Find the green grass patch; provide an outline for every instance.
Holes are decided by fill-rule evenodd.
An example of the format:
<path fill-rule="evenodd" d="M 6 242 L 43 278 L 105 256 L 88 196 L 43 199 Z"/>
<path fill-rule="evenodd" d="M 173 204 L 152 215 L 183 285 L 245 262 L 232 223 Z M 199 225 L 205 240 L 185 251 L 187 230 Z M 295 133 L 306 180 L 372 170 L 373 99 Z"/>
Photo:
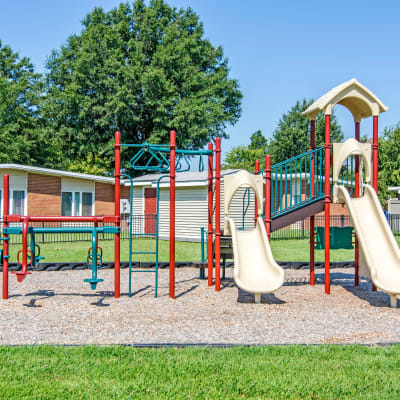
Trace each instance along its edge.
<path fill-rule="evenodd" d="M 0 396 L 2 400 L 11 399 L 167 399 L 380 399 L 400 399 L 400 346 L 374 347 L 325 345 L 321 346 L 300 346 L 244 347 L 219 349 L 205 348 L 159 349 L 138 349 L 123 347 L 53 347 L 49 346 L 31 347 L 0 347 Z"/>
<path fill-rule="evenodd" d="M 88 250 L 92 243 L 88 241 L 80 241 L 78 242 L 63 242 L 47 244 L 40 244 L 40 254 L 46 258 L 42 262 L 52 262 L 85 261 L 88 254 Z M 200 243 L 182 242 L 176 242 L 176 261 L 201 261 Z M 110 240 L 98 241 L 103 250 L 103 262 L 114 261 L 114 241 Z M 147 240 L 137 240 L 133 242 L 133 251 L 155 251 L 155 240 L 149 239 Z M 159 261 L 169 261 L 169 241 L 159 240 Z M 121 240 L 121 261 L 129 261 L 129 240 Z M 22 245 L 18 244 L 14 244 L 10 246 L 11 263 L 15 260 L 17 252 L 22 249 Z M 140 261 L 155 261 L 155 255 L 135 255 L 133 260 Z"/>
<path fill-rule="evenodd" d="M 66 262 L 71 261 L 76 262 L 86 260 L 88 249 L 91 245 L 91 241 L 81 241 L 79 242 L 63 242 L 47 244 L 40 244 L 41 251 L 41 255 L 45 257 L 44 262 Z M 274 258 L 278 261 L 309 261 L 309 239 L 293 239 L 289 240 L 279 239 L 271 240 L 271 247 Z M 184 242 L 176 242 L 176 261 L 195 262 L 201 260 L 201 254 L 200 243 Z M 354 260 L 354 249 L 339 249 L 330 251 L 332 261 L 350 261 Z M 100 240 L 100 245 L 103 249 L 103 261 L 113 261 L 114 253 L 114 242 L 111 240 Z M 137 251 L 155 251 L 155 240 L 151 239 L 146 240 L 137 240 L 133 242 L 133 249 Z M 169 241 L 164 240 L 160 240 L 159 251 L 159 261 L 169 261 Z M 129 257 L 129 240 L 121 240 L 121 261 L 128 261 Z M 15 262 L 17 251 L 21 250 L 22 244 L 14 244 L 10 246 L 11 262 Z M 134 259 L 137 261 L 154 261 L 154 255 L 135 255 Z M 324 261 L 324 250 L 315 250 L 315 261 Z M 395 236 L 398 243 L 400 244 L 400 236 Z"/>

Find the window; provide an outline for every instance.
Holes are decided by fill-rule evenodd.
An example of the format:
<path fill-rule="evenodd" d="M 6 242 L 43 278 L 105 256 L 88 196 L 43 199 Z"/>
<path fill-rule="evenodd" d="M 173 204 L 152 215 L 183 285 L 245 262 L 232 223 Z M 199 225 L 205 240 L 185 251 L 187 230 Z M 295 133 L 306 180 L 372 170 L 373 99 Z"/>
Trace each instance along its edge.
<path fill-rule="evenodd" d="M 14 190 L 12 193 L 12 201 L 13 199 L 12 206 L 12 214 L 24 215 L 25 213 L 25 193 L 24 191 L 20 191 Z"/>
<path fill-rule="evenodd" d="M 93 201 L 93 195 L 92 193 L 84 192 L 82 194 L 82 216 L 90 216 L 92 215 Z"/>
<path fill-rule="evenodd" d="M 62 196 L 61 215 L 64 216 L 72 216 L 72 192 L 64 192 L 63 191 Z"/>
<path fill-rule="evenodd" d="M 62 216 L 93 216 L 93 197 L 94 197 L 92 192 L 62 192 L 62 199 L 61 212 Z"/>

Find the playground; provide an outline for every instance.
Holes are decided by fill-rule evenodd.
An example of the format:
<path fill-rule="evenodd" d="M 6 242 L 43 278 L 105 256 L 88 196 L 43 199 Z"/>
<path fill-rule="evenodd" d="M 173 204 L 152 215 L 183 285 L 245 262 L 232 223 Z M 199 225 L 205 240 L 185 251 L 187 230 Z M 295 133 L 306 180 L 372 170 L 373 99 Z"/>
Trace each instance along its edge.
<path fill-rule="evenodd" d="M 381 101 L 353 78 L 331 90 L 309 107 L 311 147 L 309 151 L 273 166 L 266 154 L 266 168 L 261 170 L 256 159 L 254 174 L 243 170 L 221 177 L 221 142 L 219 138 L 205 150 L 188 150 L 176 148 L 176 132 L 170 131 L 170 145 L 124 144 L 118 131 L 115 135 L 115 211 L 113 215 L 89 216 L 29 216 L 9 214 L 9 176 L 5 173 L 3 183 L 2 292 L 0 334 L 0 344 L 24 345 L 33 344 L 101 345 L 114 344 L 146 346 L 187 345 L 347 344 L 390 344 L 400 342 L 400 316 L 398 309 L 400 251 L 377 198 L 377 172 L 378 114 L 387 110 Z M 207 171 L 207 212 L 201 232 L 201 244 L 176 243 L 176 173 L 190 170 L 193 156 L 199 159 L 198 169 Z M 43 270 L 46 246 L 37 243 L 37 235 L 87 233 L 91 245 L 87 251 L 65 250 L 60 260 L 66 267 Z M 133 176 L 135 171 L 161 173 L 154 186 L 154 214 L 151 220 L 142 217 L 139 231 L 134 220 Z M 355 138 L 342 143 L 330 143 L 330 114 L 335 103 L 343 104 L 353 113 L 355 120 Z M 299 247 L 286 244 L 284 254 L 269 240 L 272 232 L 306 218 L 310 235 Z M 130 188 L 128 239 L 121 248 L 120 190 L 122 179 Z M 330 227 L 331 203 L 347 204 L 354 227 Z M 168 221 L 169 241 L 160 240 L 160 194 L 163 181 L 168 181 Z M 315 117 L 321 110 L 325 112 L 325 147 L 315 148 Z M 360 143 L 360 119 L 373 115 L 373 144 Z M 232 216 L 232 204 L 238 190 L 245 188 L 239 221 Z M 244 221 L 248 208 L 244 198 L 253 199 L 250 229 L 245 229 Z M 129 170 L 121 168 L 121 151 L 130 151 Z M 315 226 L 315 215 L 323 213 L 325 226 Z M 105 235 L 111 238 L 103 250 L 101 238 Z M 76 269 L 67 267 L 69 262 L 82 264 Z M 78 255 L 82 260 L 69 260 L 69 255 Z M 139 244 L 142 239 L 147 239 L 145 248 Z M 152 262 L 143 265 L 140 259 Z M 343 265 L 334 261 L 347 261 Z"/>

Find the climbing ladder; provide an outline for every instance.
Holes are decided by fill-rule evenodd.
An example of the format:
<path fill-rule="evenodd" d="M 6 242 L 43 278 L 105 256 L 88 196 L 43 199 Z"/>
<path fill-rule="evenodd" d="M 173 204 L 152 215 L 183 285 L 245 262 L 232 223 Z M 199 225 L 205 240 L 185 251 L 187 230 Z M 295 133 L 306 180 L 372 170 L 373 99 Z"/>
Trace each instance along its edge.
<path fill-rule="evenodd" d="M 169 158 L 170 152 L 170 145 L 165 145 L 144 143 L 142 144 L 121 144 L 121 146 L 133 148 L 137 150 L 134 156 L 130 159 L 129 164 L 132 169 L 138 171 L 154 172 L 163 174 L 158 179 L 156 185 L 156 212 L 155 216 L 148 216 L 144 214 L 136 217 L 133 213 L 133 178 L 127 174 L 121 175 L 130 180 L 130 206 L 129 229 L 129 297 L 132 297 L 132 274 L 138 272 L 150 272 L 155 274 L 155 297 L 158 296 L 159 245 L 159 222 L 160 184 L 164 179 L 169 178 L 169 175 L 163 173 L 169 173 L 171 167 Z M 184 150 L 176 149 L 175 172 L 184 172 L 190 170 L 189 156 L 199 156 L 199 171 L 204 171 L 204 162 L 202 156 L 212 154 L 212 152 L 205 150 Z M 140 269 L 140 262 L 135 266 L 134 259 L 140 256 L 145 256 L 150 255 L 154 256 L 154 268 L 144 269 Z M 146 238 L 154 239 L 154 250 L 150 251 L 145 251 L 135 248 L 135 241 Z M 151 232 L 146 232 L 146 219 L 155 218 L 155 231 Z M 138 225 L 135 219 L 140 221 Z"/>

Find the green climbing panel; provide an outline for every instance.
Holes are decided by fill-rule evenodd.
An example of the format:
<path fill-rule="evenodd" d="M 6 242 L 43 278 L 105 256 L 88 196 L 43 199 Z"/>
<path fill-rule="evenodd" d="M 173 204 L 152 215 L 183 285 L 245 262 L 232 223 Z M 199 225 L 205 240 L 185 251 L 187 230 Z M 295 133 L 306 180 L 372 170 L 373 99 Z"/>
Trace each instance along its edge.
<path fill-rule="evenodd" d="M 330 249 L 354 249 L 353 242 L 353 227 L 330 227 Z M 316 244 L 315 248 L 320 250 L 325 248 L 324 241 L 325 236 L 324 233 L 324 227 L 317 227 L 316 230 L 317 237 Z"/>

